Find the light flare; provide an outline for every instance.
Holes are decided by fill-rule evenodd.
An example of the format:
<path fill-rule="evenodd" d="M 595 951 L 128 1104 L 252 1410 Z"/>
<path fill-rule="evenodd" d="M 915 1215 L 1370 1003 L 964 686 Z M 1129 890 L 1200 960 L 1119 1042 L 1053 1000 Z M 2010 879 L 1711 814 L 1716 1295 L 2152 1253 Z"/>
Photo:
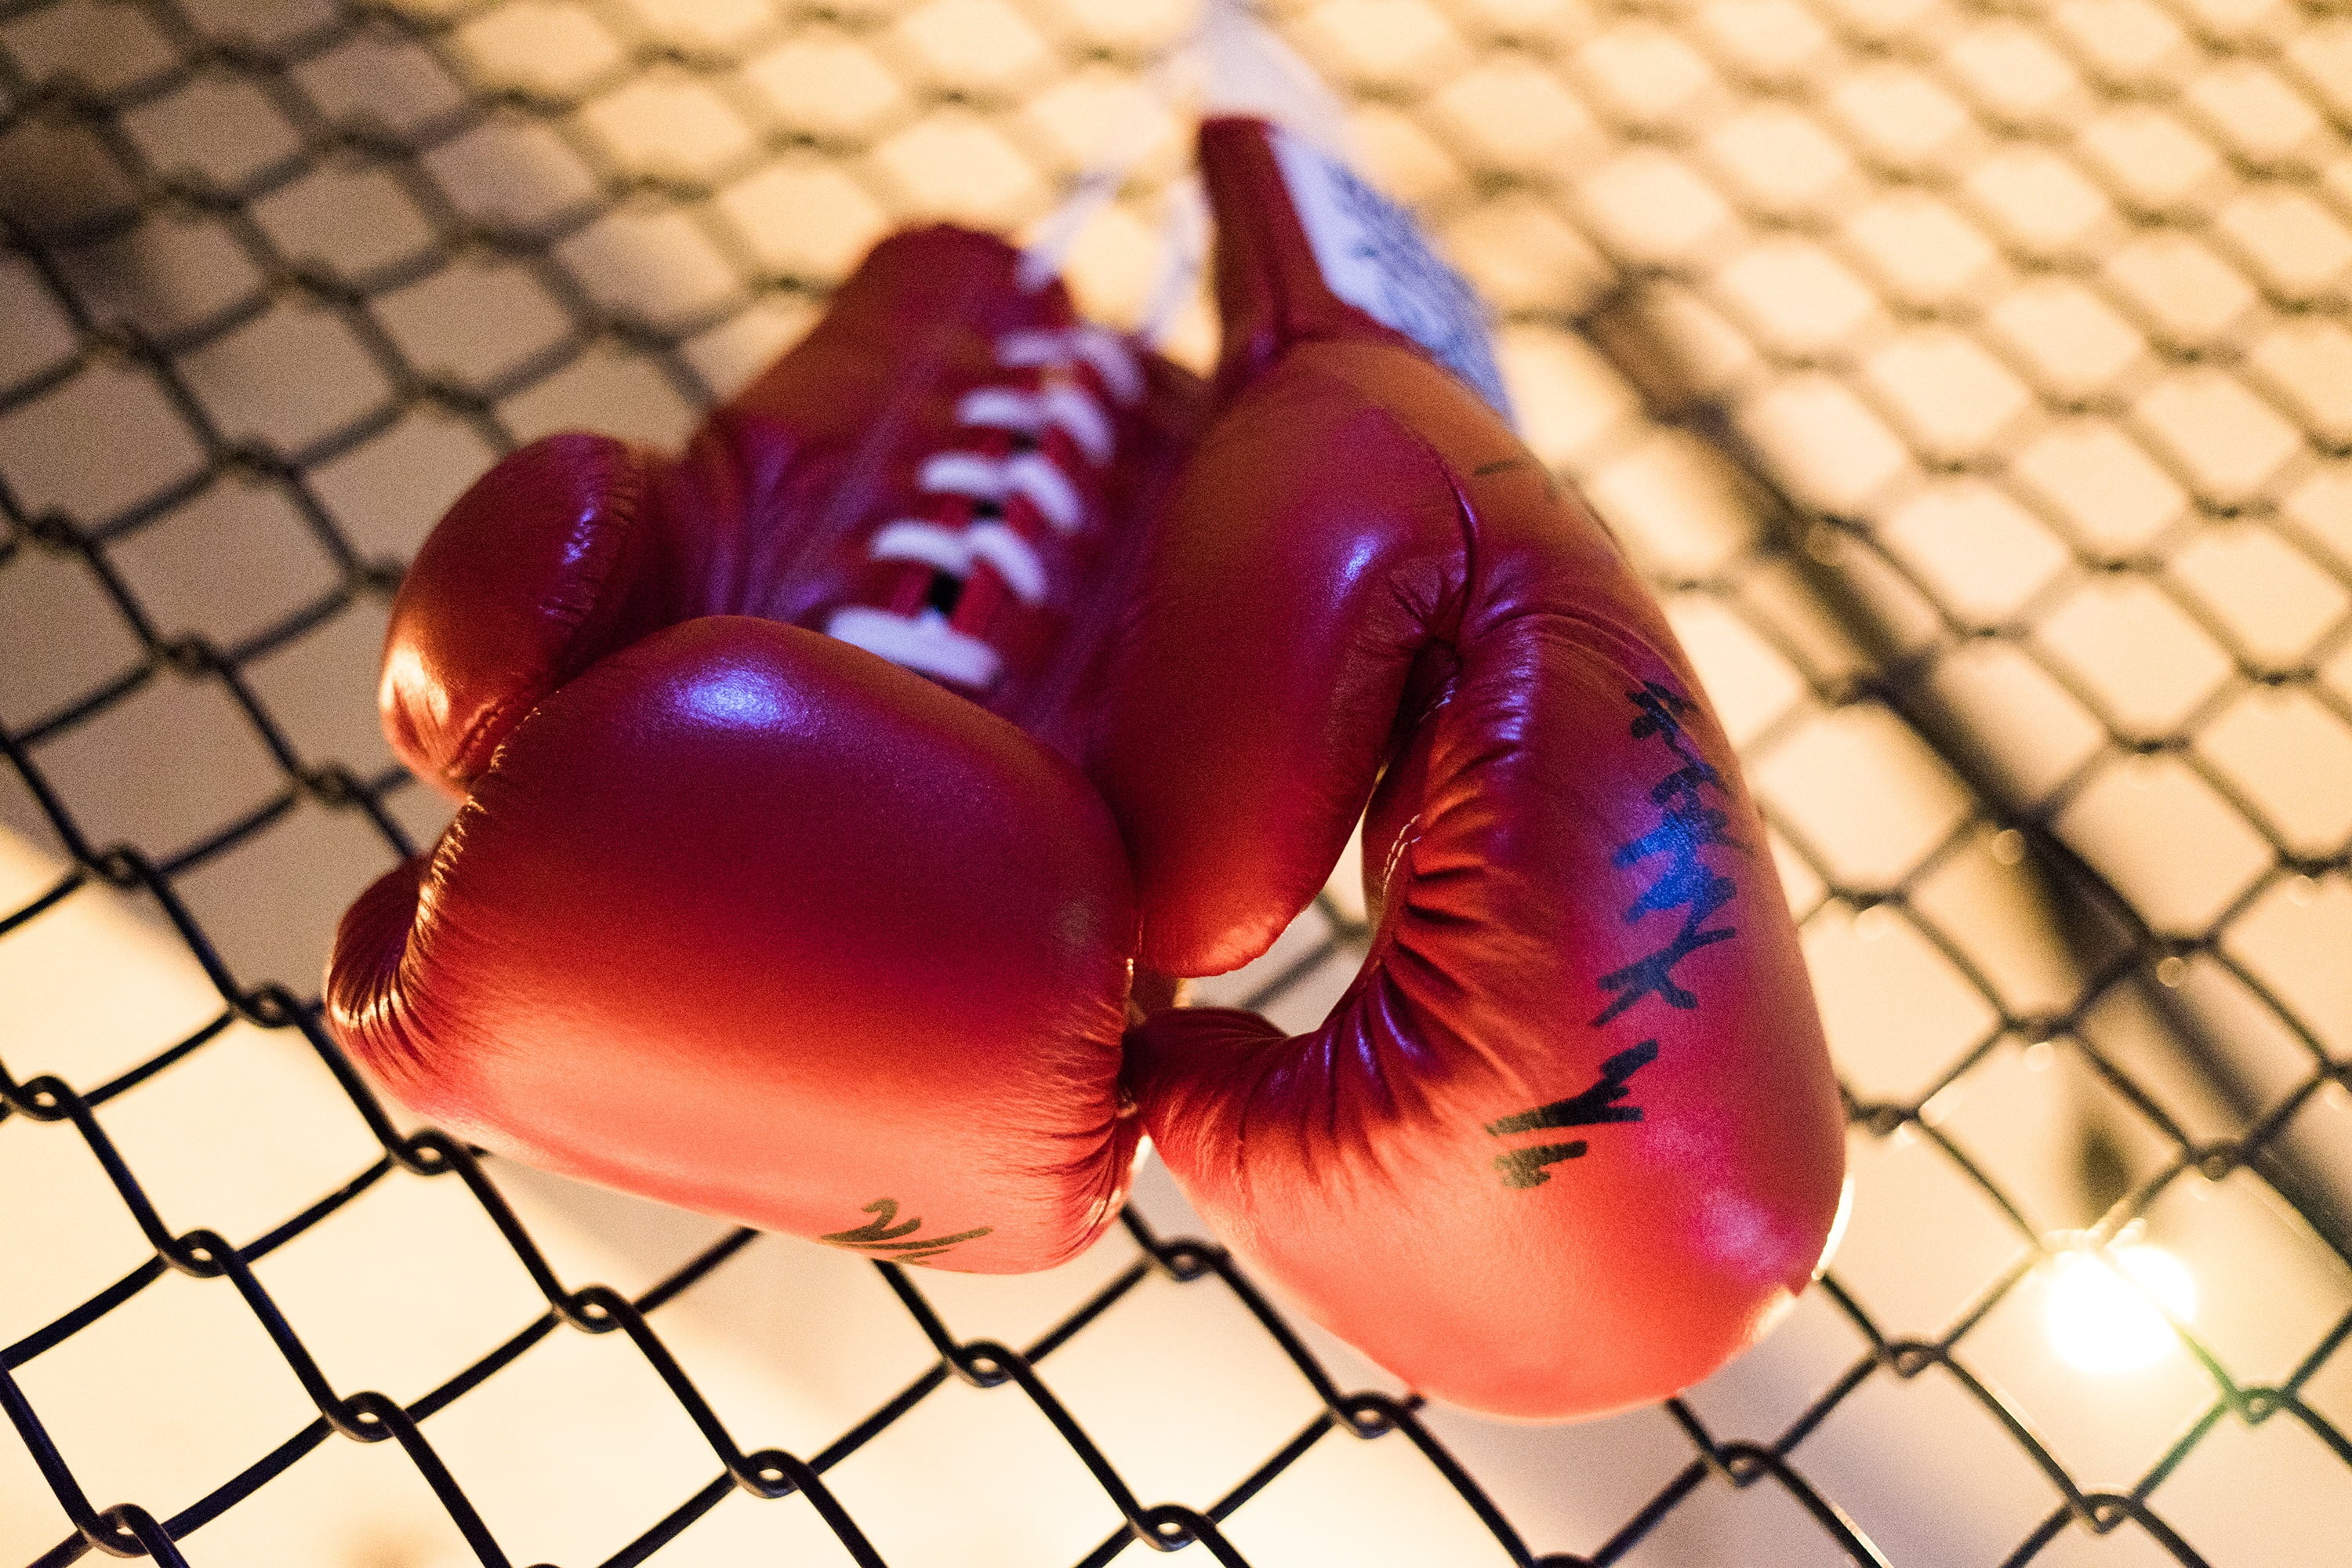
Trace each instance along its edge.
<path fill-rule="evenodd" d="M 2091 1373 L 2117 1373 L 2143 1369 L 2179 1351 L 2179 1340 L 2173 1324 L 2190 1321 L 2197 1310 L 2199 1295 L 2195 1279 L 2186 1266 L 2171 1253 L 2150 1244 L 2128 1243 L 2102 1249 L 2085 1247 L 2063 1252 L 2053 1261 L 2046 1282 L 2045 1325 L 2057 1356 L 2070 1367 Z"/>

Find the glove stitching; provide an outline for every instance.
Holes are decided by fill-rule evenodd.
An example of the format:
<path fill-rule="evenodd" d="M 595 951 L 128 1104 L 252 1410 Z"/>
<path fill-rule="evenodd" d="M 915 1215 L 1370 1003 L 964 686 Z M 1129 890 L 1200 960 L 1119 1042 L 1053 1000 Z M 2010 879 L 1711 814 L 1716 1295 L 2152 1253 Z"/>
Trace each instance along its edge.
<path fill-rule="evenodd" d="M 1047 602 L 1050 585 L 1034 541 L 1077 535 L 1092 522 L 1083 488 L 1066 469 L 1073 457 L 1100 469 L 1115 460 L 1118 433 L 1103 404 L 1132 405 L 1143 393 L 1142 374 L 1127 345 L 1105 330 L 1083 324 L 1066 329 L 1017 329 L 999 335 L 992 346 L 1001 367 L 1032 371 L 1035 385 L 987 383 L 967 391 L 957 404 L 958 436 L 981 436 L 981 447 L 1010 430 L 1014 449 L 1001 458 L 960 443 L 929 455 L 919 467 L 919 488 L 967 518 L 959 530 L 933 516 L 894 519 L 874 532 L 867 548 L 870 560 L 930 567 L 921 604 L 901 607 L 908 581 L 902 577 L 891 602 L 845 605 L 827 620 L 826 633 L 951 687 L 985 693 L 1004 672 L 1004 653 L 987 639 L 989 631 L 1002 632 L 1001 615 L 974 616 L 965 595 L 982 568 L 1020 607 L 1034 609 Z"/>

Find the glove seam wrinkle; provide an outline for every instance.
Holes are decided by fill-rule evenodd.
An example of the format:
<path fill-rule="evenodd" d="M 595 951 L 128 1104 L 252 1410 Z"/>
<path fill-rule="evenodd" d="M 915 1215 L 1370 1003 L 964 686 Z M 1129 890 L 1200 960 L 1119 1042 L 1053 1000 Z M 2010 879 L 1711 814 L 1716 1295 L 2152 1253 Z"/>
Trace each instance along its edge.
<path fill-rule="evenodd" d="M 584 634 L 604 605 L 604 596 L 639 525 L 646 491 L 644 461 L 633 448 L 614 443 L 625 460 L 601 506 L 604 515 L 594 532 L 595 547 L 582 579 L 586 603 L 541 670 L 484 709 L 468 728 L 444 774 L 467 791 L 490 770 L 504 742 L 549 697 L 585 669 L 572 668 L 574 655 Z"/>

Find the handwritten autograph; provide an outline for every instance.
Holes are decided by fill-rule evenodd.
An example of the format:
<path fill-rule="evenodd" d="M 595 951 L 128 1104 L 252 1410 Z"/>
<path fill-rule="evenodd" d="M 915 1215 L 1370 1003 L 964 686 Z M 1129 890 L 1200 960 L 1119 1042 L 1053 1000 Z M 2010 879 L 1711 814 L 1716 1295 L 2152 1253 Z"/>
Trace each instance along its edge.
<path fill-rule="evenodd" d="M 1727 832 L 1729 815 L 1707 795 L 1725 792 L 1720 773 L 1697 752 L 1682 721 L 1695 703 L 1667 686 L 1651 680 L 1626 695 L 1637 711 L 1628 730 L 1634 740 L 1660 740 L 1679 764 L 1649 791 L 1648 798 L 1663 813 L 1660 823 L 1615 849 L 1612 863 L 1622 869 L 1648 865 L 1655 876 L 1622 917 L 1631 926 L 1654 914 L 1684 912 L 1680 927 L 1661 947 L 1599 978 L 1598 984 L 1612 999 L 1590 1023 L 1596 1027 L 1607 1025 L 1650 995 L 1680 1011 L 1696 1009 L 1699 997 L 1675 978 L 1675 966 L 1695 953 L 1737 935 L 1736 926 L 1707 924 L 1738 894 L 1737 883 L 1705 859 L 1702 852 L 1720 847 L 1745 853 L 1748 847 Z M 1486 1124 L 1486 1131 L 1496 1137 L 1545 1129 L 1643 1121 L 1643 1107 L 1624 1103 L 1633 1074 L 1659 1057 L 1659 1043 L 1649 1038 L 1604 1060 L 1599 1080 L 1581 1093 Z M 1549 1165 L 1585 1155 L 1588 1142 L 1578 1140 L 1514 1149 L 1493 1161 L 1507 1187 L 1531 1188 L 1549 1180 Z"/>

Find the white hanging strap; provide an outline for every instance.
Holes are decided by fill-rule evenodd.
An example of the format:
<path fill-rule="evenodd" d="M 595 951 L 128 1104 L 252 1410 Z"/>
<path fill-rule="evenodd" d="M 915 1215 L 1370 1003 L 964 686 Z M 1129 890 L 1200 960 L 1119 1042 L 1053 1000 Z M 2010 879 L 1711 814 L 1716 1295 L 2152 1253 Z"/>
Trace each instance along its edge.
<path fill-rule="evenodd" d="M 1347 158 L 1351 142 L 1344 103 L 1261 16 L 1254 0 L 1204 0 L 1199 19 L 1186 36 L 1146 72 L 1146 81 L 1173 107 L 1189 104 L 1188 116 L 1244 115 L 1266 119 L 1337 157 Z M 1209 227 L 1207 206 L 1197 175 L 1187 174 L 1165 193 L 1160 233 L 1160 265 L 1137 333 L 1155 349 L 1167 342 L 1194 293 L 1208 257 Z"/>
<path fill-rule="evenodd" d="M 1034 292 L 1060 277 L 1068 254 L 1088 223 L 1116 197 L 1135 161 L 1129 158 L 1116 163 L 1100 163 L 1082 174 L 1069 193 L 1045 219 L 1022 256 L 1014 277 L 1021 289 Z"/>
<path fill-rule="evenodd" d="M 1114 125 L 1100 156 L 1076 177 L 1068 193 L 1042 223 L 1022 257 L 1015 278 L 1023 289 L 1034 291 L 1061 276 L 1069 254 L 1087 225 L 1116 198 L 1132 173 L 1152 151 L 1165 131 L 1166 120 L 1145 112 L 1129 116 Z M 1164 79 L 1164 58 L 1146 68 L 1142 85 L 1164 102 L 1171 100 Z"/>
<path fill-rule="evenodd" d="M 1160 267 L 1137 333 L 1155 349 L 1167 342 L 1184 309 L 1192 299 L 1206 261 L 1209 236 L 1207 201 L 1197 175 L 1188 175 L 1170 187 L 1165 196 L 1160 228 Z"/>
<path fill-rule="evenodd" d="M 1204 0 L 1199 23 L 1171 58 L 1169 74 L 1192 93 L 1201 117 L 1228 115 L 1261 118 L 1283 125 L 1336 156 L 1349 159 L 1353 151 L 1345 103 L 1261 16 L 1252 0 Z"/>
<path fill-rule="evenodd" d="M 1336 155 L 1347 157 L 1351 148 L 1344 103 L 1259 14 L 1254 0 L 1205 0 L 1196 25 L 1148 63 L 1140 77 L 1142 86 L 1175 113 L 1179 122 L 1215 114 L 1255 115 L 1285 125 Z M 1088 224 L 1115 199 L 1131 174 L 1152 151 L 1161 127 L 1155 118 L 1138 115 L 1118 125 L 1104 153 L 1077 177 L 1024 251 L 1015 278 L 1024 289 L 1036 290 L 1061 276 L 1072 249 Z"/>

